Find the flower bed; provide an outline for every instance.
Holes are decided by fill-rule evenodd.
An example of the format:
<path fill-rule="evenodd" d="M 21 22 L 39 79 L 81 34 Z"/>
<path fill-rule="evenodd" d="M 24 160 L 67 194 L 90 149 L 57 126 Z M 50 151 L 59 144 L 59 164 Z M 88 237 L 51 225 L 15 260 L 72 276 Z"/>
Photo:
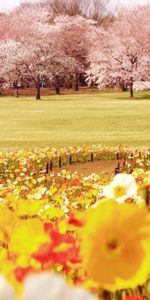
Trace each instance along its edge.
<path fill-rule="evenodd" d="M 150 192 L 149 152 L 134 151 L 134 159 L 129 157 L 128 163 L 124 166 L 124 173 L 105 178 L 101 175 L 92 174 L 87 177 L 64 170 L 60 172 L 47 174 L 40 171 L 41 167 L 47 161 L 48 151 L 54 154 L 54 150 L 48 149 L 44 150 L 34 150 L 33 152 L 21 151 L 13 153 L 1 153 L 0 205 L 0 273 L 12 284 L 17 294 L 21 292 L 25 280 L 31 274 L 52 272 L 63 276 L 71 287 L 77 286 L 94 294 L 85 297 L 103 297 L 103 299 L 123 299 L 128 296 L 134 295 L 139 300 L 140 295 L 150 297 L 148 278 L 150 271 L 150 259 L 149 255 L 150 243 L 150 218 L 149 214 Z M 107 149 L 110 156 L 116 155 L 117 151 Z M 101 156 L 106 150 L 98 147 L 101 151 Z M 92 150 L 84 147 L 84 153 Z M 131 167 L 133 172 L 128 174 Z M 123 149 L 119 152 L 124 154 Z"/>

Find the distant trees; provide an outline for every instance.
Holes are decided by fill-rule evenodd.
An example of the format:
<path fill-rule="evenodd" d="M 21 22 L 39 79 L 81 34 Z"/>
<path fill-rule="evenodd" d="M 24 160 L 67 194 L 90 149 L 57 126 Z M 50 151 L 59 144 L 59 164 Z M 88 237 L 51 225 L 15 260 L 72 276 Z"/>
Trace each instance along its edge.
<path fill-rule="evenodd" d="M 134 10 L 129 11 L 127 10 L 123 13 L 118 18 L 107 31 L 100 32 L 99 37 L 98 35 L 89 53 L 89 59 L 90 65 L 87 74 L 89 84 L 93 82 L 97 84 L 101 88 L 102 86 L 113 85 L 122 85 L 127 84 L 129 88 L 130 92 L 130 96 L 133 97 L 133 87 L 135 81 L 145 81 L 150 79 L 150 53 L 149 49 L 150 33 L 150 5 L 138 8 Z"/>
<path fill-rule="evenodd" d="M 20 54 L 21 54 L 21 45 L 20 43 L 13 40 L 7 40 L 0 43 L 0 52 L 2 53 L 1 60 L 0 73 L 0 77 L 3 78 L 4 87 L 13 86 L 16 92 L 16 97 L 19 97 L 19 85 L 25 74 L 23 64 L 22 66 Z"/>
<path fill-rule="evenodd" d="M 100 25 L 102 23 L 105 18 L 111 19 L 113 16 L 116 9 L 119 5 L 119 1 L 113 2 L 112 4 L 112 0 L 42 0 L 41 3 L 42 5 L 48 7 L 52 17 L 54 18 L 60 15 L 77 16 L 81 15 L 80 16 L 97 21 Z"/>
<path fill-rule="evenodd" d="M 79 79 L 82 74 L 85 74 L 87 66 L 87 56 L 90 45 L 92 43 L 92 39 L 93 33 L 95 30 L 95 22 L 86 19 L 80 16 L 73 17 L 65 16 L 61 16 L 54 19 L 55 23 L 60 32 L 60 43 L 66 57 L 70 58 L 72 61 L 72 72 L 68 71 L 68 77 L 72 75 L 72 83 L 75 88 L 76 91 L 80 90 L 79 89 Z"/>
<path fill-rule="evenodd" d="M 52 13 L 53 17 L 59 16 L 60 15 L 64 15 L 73 16 L 80 15 L 80 1 L 78 0 L 46 0 L 45 3 L 49 8 Z"/>
<path fill-rule="evenodd" d="M 11 20 L 10 25 L 13 19 L 14 25 L 12 26 L 9 25 L 9 20 L 7 14 L 5 22 L 3 20 L 3 29 L 8 25 L 8 29 L 5 34 L 1 36 L 1 41 L 3 44 L 3 48 L 2 52 L 5 52 L 5 58 L 3 70 L 3 76 L 10 85 L 16 87 L 16 94 L 18 97 L 17 82 L 21 80 L 27 81 L 29 80 L 33 82 L 36 90 L 36 99 L 40 99 L 40 95 L 41 83 L 44 78 L 48 79 L 55 88 L 57 94 L 60 94 L 60 86 L 70 80 L 78 91 L 79 85 L 79 79 L 80 75 L 85 73 L 86 67 L 86 58 L 88 50 L 88 37 L 91 31 L 94 30 L 95 22 L 87 20 L 80 16 L 73 17 L 67 16 L 62 16 L 55 18 L 53 22 L 49 22 L 48 15 L 44 8 L 41 16 L 38 10 L 29 10 L 29 6 L 25 7 L 23 13 L 20 8 L 10 14 Z M 16 77 L 13 76 L 11 81 L 11 75 L 16 74 Z M 26 25 L 25 20 L 28 21 Z"/>
<path fill-rule="evenodd" d="M 16 96 L 19 96 L 18 89 L 21 82 L 32 82 L 35 88 L 36 94 L 36 99 L 41 99 L 41 85 L 47 80 L 54 87 L 57 94 L 61 93 L 59 89 L 69 83 L 78 91 L 81 77 L 90 84 L 94 84 L 100 88 L 103 86 L 119 86 L 123 88 L 129 88 L 131 97 L 133 96 L 134 82 L 140 82 L 149 81 L 150 77 L 150 5 L 145 6 L 131 10 L 125 10 L 116 16 L 111 23 L 111 17 L 113 14 L 110 9 L 112 1 L 98 0 L 43 0 L 37 5 L 27 4 L 23 4 L 15 10 L 7 14 L 0 15 L 0 77 L 5 85 L 14 87 L 16 91 Z M 105 19 L 109 20 L 109 26 Z"/>
<path fill-rule="evenodd" d="M 13 11 L 7 14 L 3 14 L 0 18 L 0 40 L 7 40 L 12 39 L 18 41 L 24 41 L 31 38 L 36 37 L 36 34 L 39 35 L 39 29 L 41 25 L 41 24 L 45 24 L 48 20 L 48 12 L 44 9 L 46 8 L 41 8 L 29 6 L 25 6 L 25 7 L 21 5 L 21 6 L 16 9 Z"/>

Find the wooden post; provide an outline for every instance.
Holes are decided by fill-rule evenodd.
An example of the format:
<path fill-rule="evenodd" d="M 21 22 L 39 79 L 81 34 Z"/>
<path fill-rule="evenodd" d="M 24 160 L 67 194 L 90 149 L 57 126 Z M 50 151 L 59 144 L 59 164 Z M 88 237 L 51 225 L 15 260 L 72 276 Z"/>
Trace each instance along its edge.
<path fill-rule="evenodd" d="M 46 163 L 46 174 L 50 173 L 49 172 L 49 163 Z"/>
<path fill-rule="evenodd" d="M 119 172 L 118 168 L 116 167 L 114 171 L 115 173 L 116 176 Z"/>
<path fill-rule="evenodd" d="M 114 171 L 115 175 L 117 175 L 117 169 L 116 167 Z"/>
<path fill-rule="evenodd" d="M 124 168 L 126 165 L 126 158 L 124 157 L 123 164 Z"/>
<path fill-rule="evenodd" d="M 63 167 L 62 166 L 62 160 L 60 156 L 59 158 L 59 168 Z"/>
<path fill-rule="evenodd" d="M 150 209 L 150 187 L 147 187 L 147 191 L 146 204 L 149 209 Z"/>
<path fill-rule="evenodd" d="M 114 171 L 116 176 L 118 174 L 120 173 L 120 162 L 118 162 L 117 166 Z"/>
<path fill-rule="evenodd" d="M 131 167 L 130 172 L 131 175 L 133 173 L 133 169 Z"/>
<path fill-rule="evenodd" d="M 116 157 L 118 161 L 119 159 L 119 153 L 118 151 Z"/>
<path fill-rule="evenodd" d="M 135 154 L 131 153 L 131 159 L 134 159 L 134 155 Z"/>
<path fill-rule="evenodd" d="M 120 163 L 119 161 L 117 166 L 118 170 L 118 173 L 120 173 Z"/>
<path fill-rule="evenodd" d="M 70 154 L 69 159 L 69 164 L 72 165 L 72 156 Z"/>
<path fill-rule="evenodd" d="M 50 164 L 50 171 L 54 170 L 53 169 L 53 163 L 51 159 Z"/>
<path fill-rule="evenodd" d="M 95 153 L 91 152 L 91 162 L 94 162 L 94 154 Z"/>

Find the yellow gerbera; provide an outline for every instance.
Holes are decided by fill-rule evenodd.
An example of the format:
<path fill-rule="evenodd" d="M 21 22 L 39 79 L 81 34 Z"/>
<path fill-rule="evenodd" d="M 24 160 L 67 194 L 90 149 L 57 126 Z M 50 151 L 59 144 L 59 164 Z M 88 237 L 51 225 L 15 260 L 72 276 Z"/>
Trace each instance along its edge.
<path fill-rule="evenodd" d="M 139 207 L 133 204 L 124 203 L 120 204 L 114 201 L 104 201 L 95 208 L 90 210 L 87 215 L 86 221 L 81 234 L 81 254 L 84 266 L 90 277 L 99 283 L 100 287 L 106 288 L 113 292 L 117 289 L 128 288 L 134 288 L 139 284 L 143 284 L 147 278 L 150 268 L 150 221 L 149 214 L 145 207 Z"/>

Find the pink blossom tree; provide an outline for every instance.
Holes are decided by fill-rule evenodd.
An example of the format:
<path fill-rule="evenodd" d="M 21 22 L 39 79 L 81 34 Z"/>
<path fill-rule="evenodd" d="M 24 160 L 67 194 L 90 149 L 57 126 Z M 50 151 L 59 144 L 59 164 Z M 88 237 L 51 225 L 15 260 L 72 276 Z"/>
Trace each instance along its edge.
<path fill-rule="evenodd" d="M 21 50 L 21 45 L 20 43 L 13 40 L 8 40 L 0 43 L 1 60 L 0 74 L 3 79 L 3 86 L 8 87 L 14 87 L 16 92 L 16 97 L 19 97 L 19 85 L 23 79 L 23 75 L 25 77 L 24 67 L 19 58 L 20 48 Z"/>
<path fill-rule="evenodd" d="M 130 96 L 133 97 L 133 86 L 135 81 L 144 81 L 149 80 L 150 76 L 150 53 L 149 48 L 150 26 L 150 5 L 139 8 L 130 11 L 126 11 L 122 14 L 119 17 L 108 30 L 103 33 L 103 35 L 100 34 L 96 40 L 89 54 L 89 58 L 90 66 L 87 72 L 87 80 L 89 84 L 93 82 L 97 84 L 100 87 L 109 85 L 113 85 L 122 84 L 124 81 L 129 86 L 130 92 Z"/>
<path fill-rule="evenodd" d="M 58 45 L 59 36 L 59 32 L 52 31 L 45 34 L 41 34 L 41 38 L 31 40 L 23 43 L 14 41 L 12 40 L 4 42 L 4 46 L 3 48 L 5 53 L 4 58 L 4 64 L 3 71 L 2 75 L 8 83 L 16 86 L 16 92 L 19 81 L 30 81 L 34 84 L 36 92 L 36 99 L 39 100 L 41 99 L 41 84 L 45 78 L 49 79 L 55 88 L 57 94 L 61 93 L 60 92 L 60 83 L 61 79 L 66 77 L 74 73 L 74 67 L 75 63 L 73 58 L 66 55 L 63 50 L 60 43 Z"/>
<path fill-rule="evenodd" d="M 61 46 L 64 51 L 66 57 L 70 60 L 72 60 L 72 66 L 71 70 L 72 72 L 69 71 L 70 68 L 68 68 L 68 74 L 72 75 L 73 79 L 73 84 L 77 92 L 79 88 L 79 79 L 82 74 L 85 74 L 86 69 L 87 65 L 87 58 L 88 50 L 90 46 L 92 43 L 92 37 L 94 33 L 96 25 L 96 21 L 88 20 L 80 16 L 75 16 L 77 17 L 71 16 L 61 16 L 56 18 L 55 17 L 54 23 L 55 22 L 57 28 L 59 29 L 60 33 L 60 38 L 59 42 L 61 43 Z"/>
<path fill-rule="evenodd" d="M 21 5 L 21 6 L 10 12 L 6 14 L 2 14 L 0 17 L 0 40 L 4 40 L 13 39 L 17 41 L 26 41 L 34 37 L 38 38 L 39 34 L 40 26 L 44 24 L 48 21 L 49 17 L 48 16 L 48 12 L 43 8 L 29 6 L 25 5 L 25 6 Z"/>

